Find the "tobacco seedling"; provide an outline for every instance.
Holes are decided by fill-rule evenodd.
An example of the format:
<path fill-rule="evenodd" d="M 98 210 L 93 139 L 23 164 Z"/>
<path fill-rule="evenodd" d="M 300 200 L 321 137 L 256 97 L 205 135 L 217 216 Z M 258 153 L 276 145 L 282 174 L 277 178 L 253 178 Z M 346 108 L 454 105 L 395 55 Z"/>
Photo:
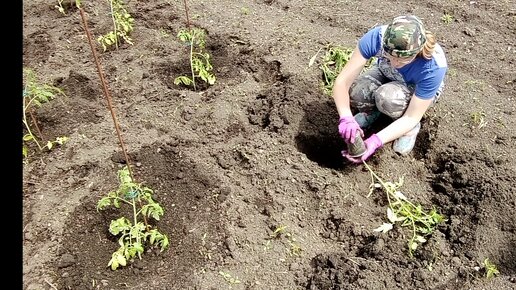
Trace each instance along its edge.
<path fill-rule="evenodd" d="M 209 53 L 205 51 L 205 31 L 198 28 L 193 28 L 189 30 L 185 29 L 180 30 L 177 36 L 181 42 L 183 42 L 190 46 L 190 57 L 191 77 L 185 76 L 180 76 L 174 79 L 174 84 L 178 85 L 183 84 L 187 86 L 192 85 L 194 90 L 196 90 L 196 78 L 199 78 L 210 85 L 215 84 L 216 78 L 212 72 L 213 68 L 210 59 Z"/>
<path fill-rule="evenodd" d="M 487 125 L 487 121 L 485 120 L 486 114 L 482 111 L 478 111 L 480 112 L 474 112 L 470 114 L 472 125 L 472 127 L 479 129 L 480 129 L 486 126 Z"/>
<path fill-rule="evenodd" d="M 223 277 L 226 282 L 230 284 L 230 288 L 233 285 L 241 283 L 241 282 L 238 278 L 232 277 L 232 275 L 228 273 L 221 271 L 219 271 L 219 274 Z"/>
<path fill-rule="evenodd" d="M 441 222 L 445 221 L 444 217 L 433 208 L 428 212 L 423 209 L 421 205 L 416 205 L 409 201 L 405 195 L 399 189 L 403 184 L 403 178 L 400 178 L 398 182 L 388 182 L 382 180 L 369 166 L 366 162 L 363 162 L 365 166 L 370 172 L 372 180 L 368 196 L 377 188 L 382 188 L 386 194 L 388 202 L 387 215 L 388 223 L 384 223 L 373 231 L 385 233 L 392 229 L 394 224 L 400 222 L 402 227 L 410 227 L 412 233 L 408 242 L 409 256 L 413 257 L 413 253 L 419 246 L 427 241 L 427 236 L 429 236 Z"/>
<path fill-rule="evenodd" d="M 351 57 L 353 49 L 344 47 L 334 46 L 328 45 L 326 52 L 324 56 L 322 56 L 322 62 L 319 67 L 322 71 L 323 75 L 323 84 L 322 82 L 323 93 L 329 96 L 333 95 L 332 94 L 333 88 L 335 80 L 339 74 Z M 368 69 L 372 64 L 375 60 L 375 58 L 370 58 L 364 67 L 364 71 Z M 309 66 L 313 64 L 314 59 L 311 59 Z"/>
<path fill-rule="evenodd" d="M 127 166 L 118 171 L 119 187 L 114 191 L 109 192 L 106 196 L 99 200 L 97 206 L 97 210 L 103 210 L 109 206 L 113 206 L 118 209 L 124 204 L 129 206 L 132 210 L 132 216 L 131 220 L 125 217 L 121 217 L 111 221 L 109 228 L 109 232 L 115 236 L 119 236 L 118 243 L 120 246 L 112 255 L 112 257 L 107 266 L 114 270 L 120 266 L 124 266 L 136 256 L 140 259 L 146 245 L 150 245 L 159 246 L 162 253 L 169 245 L 168 237 L 149 225 L 141 221 L 140 218 L 152 218 L 158 221 L 164 213 L 163 208 L 152 198 L 153 190 L 139 183 L 133 182 Z"/>
<path fill-rule="evenodd" d="M 488 258 L 486 258 L 483 262 L 483 266 L 484 264 L 486 278 L 490 279 L 491 278 L 499 275 L 499 271 L 496 266 L 496 265 L 491 262 L 490 262 Z"/>
<path fill-rule="evenodd" d="M 446 13 L 441 17 L 441 21 L 445 24 L 447 25 L 454 21 L 453 15 Z"/>
<path fill-rule="evenodd" d="M 41 107 L 43 103 L 47 103 L 56 98 L 57 95 L 66 96 L 62 90 L 52 85 L 39 83 L 34 73 L 31 69 L 26 68 L 23 70 L 25 79 L 25 85 L 23 93 L 23 107 L 22 114 L 23 120 L 22 120 L 26 133 L 23 137 L 23 155 L 26 159 L 28 155 L 28 147 L 27 142 L 32 142 L 37 145 L 38 149 L 41 151 L 46 148 L 51 150 L 55 144 L 61 145 L 67 141 L 68 137 L 57 137 L 55 141 L 48 141 L 46 145 L 42 146 L 42 136 L 33 113 L 35 109 Z M 38 131 L 39 137 L 36 136 L 29 122 L 28 117 L 30 117 L 34 128 Z"/>
<path fill-rule="evenodd" d="M 287 242 L 289 247 L 288 252 L 289 256 L 297 256 L 297 257 L 301 256 L 301 254 L 303 250 L 299 244 L 297 242 L 295 238 L 291 233 L 286 230 L 287 226 L 281 225 L 282 226 L 278 226 L 270 236 L 270 238 L 276 239 L 280 239 L 283 235 L 287 238 Z M 264 250 L 266 250 L 270 248 L 270 239 L 266 244 Z"/>
<path fill-rule="evenodd" d="M 118 49 L 121 39 L 128 43 L 132 45 L 132 40 L 129 35 L 133 30 L 133 26 L 134 20 L 130 14 L 125 7 L 125 4 L 123 0 L 110 0 L 111 13 L 113 24 L 113 30 L 104 35 L 98 37 L 97 40 L 102 46 L 104 51 L 113 45 Z"/>

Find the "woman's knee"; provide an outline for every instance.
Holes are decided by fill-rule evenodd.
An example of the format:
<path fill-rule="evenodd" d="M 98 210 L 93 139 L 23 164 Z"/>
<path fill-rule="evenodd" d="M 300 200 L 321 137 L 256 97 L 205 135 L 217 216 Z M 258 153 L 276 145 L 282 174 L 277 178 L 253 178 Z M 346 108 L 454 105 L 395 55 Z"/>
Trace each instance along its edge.
<path fill-rule="evenodd" d="M 349 90 L 350 102 L 352 107 L 356 108 L 360 111 L 366 111 L 371 109 L 375 107 L 375 101 L 374 92 L 382 85 L 381 82 L 371 76 L 367 75 L 360 76 L 354 81 Z"/>
<path fill-rule="evenodd" d="M 396 119 L 402 116 L 408 106 L 412 93 L 405 85 L 400 82 L 396 82 L 387 83 L 379 87 L 374 93 L 374 95 L 376 106 L 380 112 L 394 119 Z"/>

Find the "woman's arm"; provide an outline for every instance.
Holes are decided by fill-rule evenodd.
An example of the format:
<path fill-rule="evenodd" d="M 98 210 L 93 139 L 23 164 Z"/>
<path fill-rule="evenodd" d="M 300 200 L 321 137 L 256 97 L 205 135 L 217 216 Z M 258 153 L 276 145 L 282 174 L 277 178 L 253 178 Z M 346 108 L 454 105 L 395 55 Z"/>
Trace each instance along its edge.
<path fill-rule="evenodd" d="M 367 61 L 362 55 L 357 45 L 352 53 L 351 57 L 337 77 L 334 84 L 333 91 L 333 98 L 335 102 L 336 106 L 338 112 L 340 117 L 348 116 L 352 115 L 350 108 L 349 95 L 349 89 L 354 80 L 355 80 L 362 70 Z"/>
<path fill-rule="evenodd" d="M 403 116 L 393 122 L 382 130 L 377 133 L 377 135 L 384 145 L 385 144 L 398 138 L 402 136 L 416 126 L 432 103 L 434 98 L 428 99 L 422 99 L 413 94 L 410 101 L 407 109 Z"/>

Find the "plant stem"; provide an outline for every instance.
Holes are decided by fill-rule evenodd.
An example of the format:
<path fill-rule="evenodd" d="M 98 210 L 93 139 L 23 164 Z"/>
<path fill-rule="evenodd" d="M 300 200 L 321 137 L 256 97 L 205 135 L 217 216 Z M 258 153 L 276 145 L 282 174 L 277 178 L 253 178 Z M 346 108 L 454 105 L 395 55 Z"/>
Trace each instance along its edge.
<path fill-rule="evenodd" d="M 115 0 L 110 0 L 110 6 L 112 19 L 113 23 L 115 39 L 115 46 L 117 50 L 118 48 L 118 40 L 117 27 L 114 12 L 113 5 L 113 1 Z"/>
<path fill-rule="evenodd" d="M 32 102 L 35 98 L 35 97 L 31 99 L 30 100 L 26 105 L 24 104 L 23 109 L 23 123 L 25 126 L 29 134 L 32 138 L 40 150 L 42 150 L 42 148 L 37 139 L 32 132 L 29 125 L 27 121 L 26 114 L 27 110 Z M 24 98 L 24 102 L 25 104 L 25 96 Z"/>
<path fill-rule="evenodd" d="M 38 125 L 32 109 L 30 109 L 29 112 L 32 122 L 34 125 L 38 133 L 38 136 L 39 134 L 41 140 L 44 141 L 44 137 L 43 134 L 40 129 Z"/>
<path fill-rule="evenodd" d="M 193 48 L 195 41 L 195 36 L 192 32 L 192 36 L 190 46 L 190 59 L 191 69 L 192 79 L 194 91 L 196 90 L 195 78 L 195 74 L 193 64 Z"/>
<path fill-rule="evenodd" d="M 132 198 L 133 217 L 133 219 L 134 226 L 136 226 L 138 221 L 137 218 L 136 206 L 135 202 L 135 198 Z M 136 235 L 136 241 L 138 244 L 142 244 L 140 242 L 140 236 L 138 235 Z M 141 255 L 138 251 L 138 255 L 141 260 Z"/>
<path fill-rule="evenodd" d="M 114 197 L 114 198 L 126 203 L 130 205 L 131 205 L 133 204 L 128 201 L 122 198 L 118 197 Z"/>

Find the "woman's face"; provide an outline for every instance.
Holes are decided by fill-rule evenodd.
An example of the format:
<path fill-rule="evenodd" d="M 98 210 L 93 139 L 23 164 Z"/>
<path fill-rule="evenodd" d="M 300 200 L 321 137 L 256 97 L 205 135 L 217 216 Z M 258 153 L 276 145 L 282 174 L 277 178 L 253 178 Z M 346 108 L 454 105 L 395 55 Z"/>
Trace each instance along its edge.
<path fill-rule="evenodd" d="M 404 58 L 396 57 L 393 56 L 385 52 L 383 52 L 382 56 L 388 59 L 393 67 L 399 69 L 397 68 L 401 68 L 406 65 L 412 62 L 416 57 L 416 55 L 409 57 Z"/>

